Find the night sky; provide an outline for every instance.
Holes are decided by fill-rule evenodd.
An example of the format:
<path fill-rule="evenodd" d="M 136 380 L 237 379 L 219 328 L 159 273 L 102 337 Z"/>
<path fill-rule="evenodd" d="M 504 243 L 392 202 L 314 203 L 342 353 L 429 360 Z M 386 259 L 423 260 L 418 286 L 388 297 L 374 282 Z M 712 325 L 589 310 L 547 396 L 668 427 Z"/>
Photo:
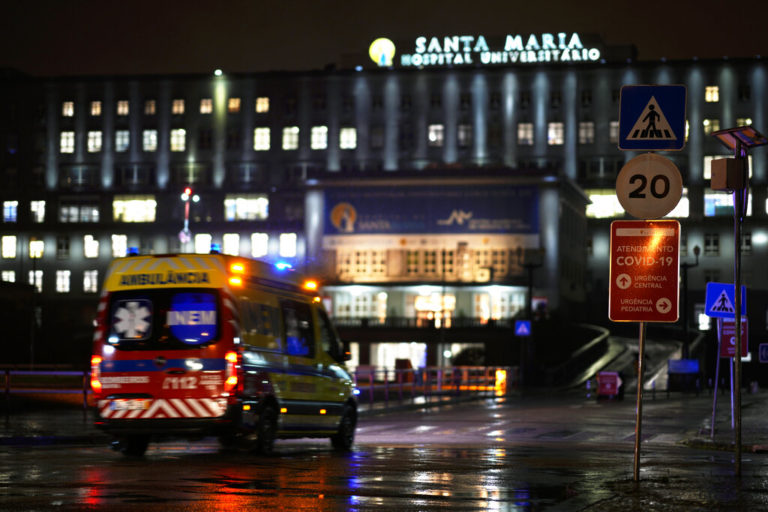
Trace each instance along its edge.
<path fill-rule="evenodd" d="M 741 2 L 672 0 L 614 1 L 574 0 L 566 1 L 466 0 L 460 1 L 294 0 L 222 0 L 218 1 L 136 0 L 121 2 L 110 0 L 3 0 L 0 4 L 0 67 L 11 67 L 35 75 L 119 74 L 209 72 L 216 68 L 235 72 L 320 69 L 331 63 L 339 63 L 343 54 L 366 54 L 369 43 L 380 35 L 412 44 L 417 36 L 473 35 L 497 36 L 550 32 L 575 32 L 599 35 L 607 45 L 635 44 L 640 60 L 703 58 L 768 56 L 768 1 Z"/>

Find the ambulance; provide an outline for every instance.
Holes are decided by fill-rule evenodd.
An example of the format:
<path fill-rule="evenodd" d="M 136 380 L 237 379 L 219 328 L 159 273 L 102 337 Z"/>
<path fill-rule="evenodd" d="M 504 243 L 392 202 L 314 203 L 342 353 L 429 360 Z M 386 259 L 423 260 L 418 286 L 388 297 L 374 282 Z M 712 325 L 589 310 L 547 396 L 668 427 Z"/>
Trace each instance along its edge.
<path fill-rule="evenodd" d="M 335 450 L 348 451 L 353 445 L 357 416 L 354 384 L 344 364 L 349 355 L 320 303 L 315 282 L 303 280 L 284 265 L 213 253 L 202 254 L 136 255 L 114 260 L 109 266 L 98 307 L 91 362 L 91 382 L 96 410 L 96 426 L 114 437 L 114 447 L 128 456 L 143 456 L 152 440 L 181 436 L 194 439 L 215 435 L 224 446 L 244 445 L 255 451 L 269 454 L 277 438 L 328 437 Z"/>

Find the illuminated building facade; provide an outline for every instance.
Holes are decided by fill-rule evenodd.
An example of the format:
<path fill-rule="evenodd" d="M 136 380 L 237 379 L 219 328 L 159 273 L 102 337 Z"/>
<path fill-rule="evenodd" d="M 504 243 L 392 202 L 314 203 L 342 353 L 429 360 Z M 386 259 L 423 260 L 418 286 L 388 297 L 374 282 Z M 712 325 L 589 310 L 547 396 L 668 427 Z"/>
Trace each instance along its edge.
<path fill-rule="evenodd" d="M 710 61 L 636 62 L 631 49 L 606 47 L 599 41 L 576 33 L 421 37 L 406 46 L 385 39 L 336 68 L 317 71 L 158 76 L 99 76 L 39 79 L 9 74 L 4 83 L 2 134 L 2 279 L 37 286 L 41 328 L 87 350 L 98 287 L 109 260 L 135 246 L 143 253 L 208 251 L 211 242 L 220 243 L 223 252 L 287 262 L 324 278 L 324 301 L 340 326 L 349 326 L 359 343 L 359 363 L 391 365 L 404 356 L 416 364 L 443 363 L 463 347 L 508 340 L 511 319 L 528 315 L 528 285 L 532 285 L 532 312 L 606 323 L 609 222 L 624 215 L 614 195 L 615 174 L 635 153 L 617 150 L 620 89 L 624 84 L 679 83 L 687 85 L 687 144 L 681 152 L 667 154 L 681 170 L 685 188 L 683 200 L 671 216 L 682 221 L 681 261 L 691 261 L 694 245 L 701 248 L 700 268 L 689 273 L 693 308 L 700 308 L 705 281 L 729 281 L 732 256 L 730 195 L 708 190 L 709 161 L 728 152 L 708 134 L 716 129 L 752 123 L 760 130 L 766 123 L 766 62 L 759 58 Z M 751 157 L 751 210 L 744 227 L 744 282 L 768 289 L 753 263 L 766 257 L 766 156 L 758 149 Z M 190 204 L 179 196 L 188 185 L 200 199 Z M 181 233 L 189 206 L 189 239 Z"/>

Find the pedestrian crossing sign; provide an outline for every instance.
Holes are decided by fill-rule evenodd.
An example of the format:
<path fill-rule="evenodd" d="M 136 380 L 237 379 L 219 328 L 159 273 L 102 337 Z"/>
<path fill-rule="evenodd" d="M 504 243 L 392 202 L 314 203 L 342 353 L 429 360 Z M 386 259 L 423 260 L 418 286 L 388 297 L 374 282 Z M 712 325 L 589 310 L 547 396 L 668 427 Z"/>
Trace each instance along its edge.
<path fill-rule="evenodd" d="M 620 101 L 619 126 L 619 149 L 628 150 L 662 151 L 681 150 L 685 143 L 685 116 L 686 88 L 682 85 L 632 85 L 622 87 Z"/>
<path fill-rule="evenodd" d="M 735 305 L 735 300 L 734 285 L 732 284 L 709 282 L 706 287 L 705 308 L 706 315 L 712 317 L 734 319 L 736 310 Z M 746 317 L 746 286 L 741 286 L 741 315 Z"/>
<path fill-rule="evenodd" d="M 531 335 L 531 322 L 528 320 L 515 320 L 515 335 L 521 337 L 526 337 Z"/>

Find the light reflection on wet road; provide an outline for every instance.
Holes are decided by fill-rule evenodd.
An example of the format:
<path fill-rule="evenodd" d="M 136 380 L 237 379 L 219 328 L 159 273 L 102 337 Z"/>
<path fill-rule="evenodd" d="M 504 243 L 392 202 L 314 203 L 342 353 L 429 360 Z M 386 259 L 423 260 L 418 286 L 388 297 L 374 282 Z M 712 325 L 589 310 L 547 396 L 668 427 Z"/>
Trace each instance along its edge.
<path fill-rule="evenodd" d="M 675 439 L 683 437 L 688 426 L 679 424 L 686 405 L 670 403 L 666 414 L 649 407 L 662 427 L 647 427 L 649 441 L 644 446 L 641 485 L 632 483 L 632 408 L 626 404 L 599 405 L 576 400 L 569 402 L 515 402 L 500 406 L 478 403 L 420 413 L 401 413 L 362 420 L 355 451 L 348 455 L 334 454 L 326 441 L 286 441 L 278 443 L 278 456 L 265 458 L 238 451 L 220 451 L 215 441 L 154 443 L 144 459 L 128 459 L 103 447 L 17 447 L 0 450 L 0 510 L 66 510 L 93 509 L 158 511 L 163 510 L 500 510 L 656 510 L 765 509 L 768 504 L 766 485 L 767 456 L 750 454 L 744 461 L 745 474 L 740 481 L 732 476 L 731 453 L 698 451 L 676 445 Z"/>

